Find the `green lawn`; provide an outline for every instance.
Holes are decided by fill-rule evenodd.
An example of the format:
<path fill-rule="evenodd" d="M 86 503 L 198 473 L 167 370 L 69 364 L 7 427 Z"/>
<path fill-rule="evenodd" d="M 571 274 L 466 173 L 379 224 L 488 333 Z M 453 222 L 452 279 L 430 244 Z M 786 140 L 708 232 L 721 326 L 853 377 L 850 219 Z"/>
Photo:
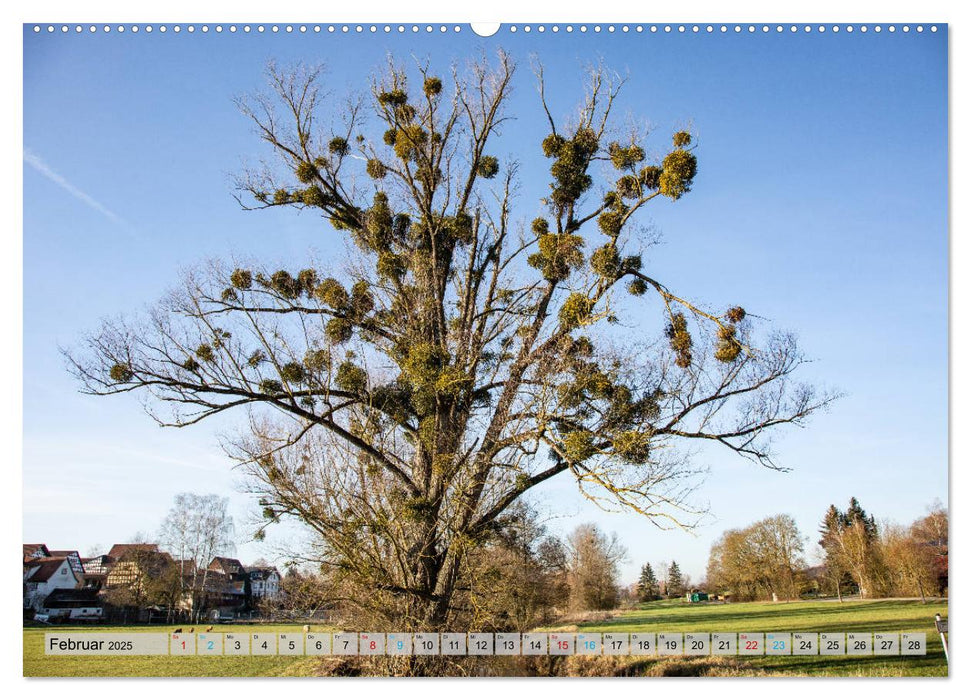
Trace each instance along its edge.
<path fill-rule="evenodd" d="M 928 651 L 927 657 L 809 657 L 789 656 L 737 657 L 731 675 L 926 676 L 947 676 L 947 666 L 933 620 L 936 611 L 947 617 L 946 601 L 924 605 L 917 601 L 876 601 L 708 604 L 687 604 L 676 600 L 650 603 L 606 621 L 578 625 L 579 631 L 730 632 L 849 632 L 906 631 L 927 633 Z M 24 676 L 310 676 L 323 674 L 326 665 L 320 658 L 276 656 L 173 657 L 95 657 L 47 656 L 42 652 L 45 631 L 171 631 L 172 627 L 78 627 L 33 627 L 24 629 Z M 212 631 L 243 633 L 262 631 L 302 632 L 302 625 L 233 625 L 216 625 Z M 636 673 L 663 672 L 664 664 L 671 665 L 671 659 L 643 659 Z M 705 660 L 693 660 L 690 673 L 704 671 Z"/>
<path fill-rule="evenodd" d="M 688 604 L 681 601 L 663 601 L 647 604 L 607 621 L 577 626 L 580 631 L 737 632 L 927 632 L 928 654 L 924 657 L 883 657 L 787 656 L 738 657 L 744 663 L 761 672 L 777 674 L 845 676 L 946 676 L 948 671 L 940 639 L 934 627 L 934 614 L 938 612 L 947 618 L 947 602 L 930 602 L 925 605 L 917 601 L 901 600 L 853 601 L 844 602 L 740 603 L 727 604 L 703 603 Z"/>

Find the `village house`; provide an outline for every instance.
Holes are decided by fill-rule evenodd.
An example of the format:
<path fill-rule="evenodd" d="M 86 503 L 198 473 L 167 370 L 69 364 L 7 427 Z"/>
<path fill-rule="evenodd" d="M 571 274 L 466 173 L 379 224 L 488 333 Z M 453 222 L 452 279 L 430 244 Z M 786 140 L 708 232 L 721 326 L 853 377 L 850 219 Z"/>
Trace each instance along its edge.
<path fill-rule="evenodd" d="M 78 588 L 83 580 L 83 567 L 78 571 L 67 556 L 56 556 L 43 544 L 24 544 L 23 549 L 23 609 L 38 612 L 43 606 L 44 601 L 55 589 L 71 589 Z M 76 565 L 80 566 L 79 558 Z"/>
<path fill-rule="evenodd" d="M 106 554 L 103 554 L 98 556 L 89 558 L 85 558 L 81 560 L 84 571 L 84 587 L 99 590 L 105 586 L 107 577 L 113 563 L 110 556 Z"/>
<path fill-rule="evenodd" d="M 280 594 L 281 576 L 275 567 L 263 565 L 245 566 L 236 558 L 215 556 L 205 569 L 197 569 L 194 561 L 174 559 L 154 543 L 114 544 L 107 553 L 82 559 L 76 550 L 51 550 L 44 544 L 23 544 L 24 583 L 24 610 L 56 620 L 95 620 L 103 618 L 150 621 L 158 619 L 171 620 L 185 615 L 196 606 L 208 617 L 231 618 L 256 609 L 260 604 L 274 599 Z"/>
<path fill-rule="evenodd" d="M 215 557 L 209 564 L 206 579 L 207 604 L 211 611 L 220 616 L 231 616 L 246 608 L 248 596 L 247 576 L 245 568 L 239 560 L 226 557 Z"/>
<path fill-rule="evenodd" d="M 227 577 L 229 586 L 233 594 L 244 596 L 244 604 L 248 609 L 260 601 L 273 598 L 278 594 L 281 580 L 280 574 L 274 567 L 260 566 L 245 566 L 237 559 L 222 557 L 215 557 L 210 564 L 209 569 Z"/>
<path fill-rule="evenodd" d="M 281 578 L 279 573 L 275 567 L 251 566 L 253 567 L 245 567 L 246 572 L 249 582 L 251 598 L 255 601 L 266 600 L 270 600 L 276 597 L 279 593 Z"/>
<path fill-rule="evenodd" d="M 67 560 L 79 580 L 83 580 L 84 572 L 83 563 L 78 551 L 74 550 L 51 550 L 49 556 L 56 558 L 63 558 Z"/>

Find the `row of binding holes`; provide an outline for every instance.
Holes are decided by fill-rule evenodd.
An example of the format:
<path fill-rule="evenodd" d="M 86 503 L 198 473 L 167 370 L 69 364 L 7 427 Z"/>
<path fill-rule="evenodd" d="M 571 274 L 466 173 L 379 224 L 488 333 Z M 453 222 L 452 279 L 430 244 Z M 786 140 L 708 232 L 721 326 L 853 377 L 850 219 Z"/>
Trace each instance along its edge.
<path fill-rule="evenodd" d="M 150 25 L 113 26 L 51 25 L 44 26 L 34 25 L 32 30 L 37 34 L 46 30 L 49 34 L 58 31 L 64 33 L 103 32 L 132 33 L 157 31 L 161 33 L 171 32 L 180 33 L 184 31 L 190 33 L 200 32 L 205 33 L 213 32 L 246 33 L 323 33 L 391 33 L 420 32 L 433 33 L 462 32 L 461 26 L 431 25 L 314 25 L 216 25 L 211 27 L 207 25 L 188 25 L 184 27 L 180 25 L 154 27 Z"/>
<path fill-rule="evenodd" d="M 462 32 L 462 27 L 458 25 L 283 25 L 216 25 L 211 27 L 207 25 L 139 26 L 83 25 L 34 25 L 32 31 L 53 33 L 57 31 L 64 33 L 102 32 L 132 33 L 173 32 L 177 34 L 183 31 L 190 33 L 200 32 L 259 33 L 295 33 L 393 33 L 435 33 Z M 510 25 L 503 28 L 512 33 L 549 32 L 612 33 L 618 32 L 683 33 L 765 33 L 776 32 L 802 33 L 876 32 L 925 32 L 924 25 L 881 26 L 797 25 L 616 25 L 563 25 L 536 25 Z M 939 27 L 932 25 L 928 31 L 937 32 Z"/>
<path fill-rule="evenodd" d="M 562 31 L 586 33 L 590 31 L 597 33 L 633 32 L 668 33 L 676 32 L 681 33 L 741 33 L 800 32 L 809 33 L 814 32 L 823 33 L 827 32 L 838 33 L 842 31 L 849 33 L 856 31 L 864 33 L 871 31 L 878 33 L 885 31 L 894 33 L 899 30 L 907 34 L 913 30 L 921 34 L 926 29 L 922 24 L 914 27 L 908 25 L 898 26 L 866 25 L 855 26 L 825 25 L 705 25 L 620 25 L 594 26 L 580 25 L 575 27 L 571 25 L 562 26 L 554 25 L 548 28 L 544 25 L 537 25 L 535 31 L 542 33 L 548 30 L 555 33 Z M 527 34 L 535 29 L 530 25 L 523 25 L 521 30 Z M 508 31 L 514 33 L 520 30 L 516 25 L 510 25 Z M 930 26 L 928 31 L 937 32 L 938 26 Z"/>

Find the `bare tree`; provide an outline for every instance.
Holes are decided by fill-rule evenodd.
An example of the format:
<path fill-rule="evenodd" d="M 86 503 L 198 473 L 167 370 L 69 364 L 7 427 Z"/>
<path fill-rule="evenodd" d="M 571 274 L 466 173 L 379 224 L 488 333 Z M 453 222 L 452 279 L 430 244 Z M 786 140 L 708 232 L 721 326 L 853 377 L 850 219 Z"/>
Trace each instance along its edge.
<path fill-rule="evenodd" d="M 834 398 L 792 380 L 804 359 L 791 335 L 767 329 L 738 305 L 713 310 L 691 302 L 645 270 L 641 252 L 650 242 L 636 224 L 645 207 L 661 197 L 675 203 L 690 191 L 698 167 L 691 133 L 679 130 L 663 158 L 648 161 L 645 133 L 617 131 L 612 119 L 623 82 L 604 69 L 591 69 L 579 108 L 568 121 L 555 120 L 545 98 L 549 88 L 538 68 L 538 110 L 550 131 L 538 148 L 550 162 L 550 188 L 539 217 L 526 227 L 515 212 L 518 165 L 489 154 L 510 117 L 504 109 L 514 80 L 514 63 L 502 52 L 495 63 L 476 61 L 443 80 L 421 63 L 412 73 L 392 63 L 367 95 L 343 103 L 320 90 L 320 69 L 269 70 L 271 94 L 239 101 L 277 160 L 241 176 L 239 198 L 248 209 L 291 208 L 317 213 L 355 247 L 344 270 L 324 272 L 316 265 L 294 272 L 251 265 L 213 263 L 195 272 L 143 322 L 108 321 L 70 361 L 85 390 L 98 395 L 144 391 L 155 398 L 148 409 L 162 425 L 188 426 L 223 412 L 252 409 L 252 430 L 230 446 L 263 495 L 267 523 L 297 517 L 320 537 L 319 561 L 349 586 L 349 599 L 378 624 L 444 628 L 458 615 L 452 604 L 471 556 L 495 531 L 499 517 L 528 491 L 562 474 L 603 507 L 632 509 L 660 526 L 691 526 L 694 515 L 687 499 L 698 472 L 686 458 L 688 445 L 712 444 L 776 470 L 769 438 L 777 428 L 799 424 Z M 651 296 L 656 327 L 621 328 L 617 298 Z"/>
<path fill-rule="evenodd" d="M 804 540 L 793 518 L 782 514 L 763 519 L 745 528 L 728 530 L 712 545 L 707 572 L 708 585 L 732 593 L 737 600 L 752 600 L 762 598 L 783 598 L 787 600 L 797 598 L 800 592 L 799 572 L 806 566 L 803 558 Z"/>
<path fill-rule="evenodd" d="M 568 566 L 568 581 L 570 589 L 571 606 L 575 611 L 596 610 L 608 610 L 617 607 L 619 599 L 618 565 L 626 560 L 627 552 L 614 532 L 608 536 L 599 529 L 594 523 L 579 524 L 567 538 Z"/>
<path fill-rule="evenodd" d="M 176 559 L 183 588 L 187 583 L 191 602 L 191 613 L 194 620 L 198 621 L 208 582 L 209 565 L 214 557 L 231 553 L 234 548 L 234 526 L 232 517 L 228 514 L 228 499 L 214 494 L 203 495 L 191 493 L 181 493 L 175 496 L 174 503 L 160 528 L 160 540 L 163 547 Z"/>

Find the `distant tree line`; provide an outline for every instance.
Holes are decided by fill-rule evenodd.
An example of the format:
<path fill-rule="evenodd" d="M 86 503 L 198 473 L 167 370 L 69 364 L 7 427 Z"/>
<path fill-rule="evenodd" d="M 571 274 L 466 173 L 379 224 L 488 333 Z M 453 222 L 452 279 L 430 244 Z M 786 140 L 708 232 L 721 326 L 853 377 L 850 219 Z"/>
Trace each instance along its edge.
<path fill-rule="evenodd" d="M 831 504 L 821 524 L 819 544 L 823 552 L 822 588 L 828 593 L 842 598 L 844 593 L 858 593 L 862 598 L 883 597 L 919 597 L 924 601 L 928 595 L 942 596 L 948 593 L 948 538 L 949 518 L 947 510 L 939 502 L 932 505 L 925 516 L 905 526 L 890 522 L 878 525 L 876 519 L 865 511 L 856 498 L 852 498 L 846 511 L 842 511 Z"/>
<path fill-rule="evenodd" d="M 944 596 L 948 587 L 948 512 L 940 503 L 932 505 L 925 516 L 906 526 L 891 522 L 880 523 L 853 497 L 845 511 L 831 505 L 824 515 L 819 531 L 820 565 L 811 567 L 805 561 L 806 537 L 801 534 L 793 518 L 784 514 L 768 517 L 749 526 L 724 532 L 712 546 L 709 557 L 706 586 L 710 591 L 730 594 L 734 600 L 793 600 L 805 595 L 832 595 L 842 600 L 844 595 L 857 595 L 863 598 Z"/>

